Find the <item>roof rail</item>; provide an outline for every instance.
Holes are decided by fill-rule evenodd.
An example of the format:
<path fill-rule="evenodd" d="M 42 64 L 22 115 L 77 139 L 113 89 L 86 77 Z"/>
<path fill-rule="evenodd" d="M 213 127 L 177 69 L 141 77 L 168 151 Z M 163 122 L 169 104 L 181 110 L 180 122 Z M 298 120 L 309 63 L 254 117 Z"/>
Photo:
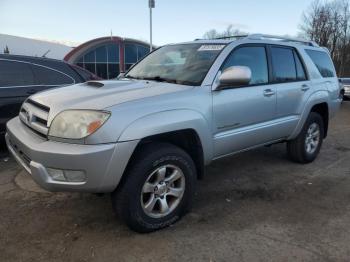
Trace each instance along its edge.
<path fill-rule="evenodd" d="M 195 39 L 195 41 L 204 40 L 223 40 L 238 39 L 245 38 L 249 36 L 250 35 L 245 34 L 243 35 L 234 35 L 221 37 L 217 37 L 208 39 L 199 39 L 201 38 Z"/>
<path fill-rule="evenodd" d="M 249 36 L 250 35 L 233 35 L 231 36 L 227 36 L 214 38 L 212 39 L 222 40 L 229 39 L 227 40 L 232 39 L 245 38 Z"/>
<path fill-rule="evenodd" d="M 253 40 L 257 40 L 268 39 L 280 41 L 285 42 L 295 42 L 315 47 L 319 47 L 319 46 L 316 42 L 304 39 L 287 37 L 273 35 L 261 34 L 252 34 L 247 36 L 247 39 Z"/>
<path fill-rule="evenodd" d="M 249 35 L 236 35 L 220 37 L 207 39 L 195 39 L 195 41 L 202 40 L 226 40 L 224 39 L 231 40 L 245 39 L 254 40 L 261 40 L 265 39 L 274 40 L 282 42 L 293 42 L 315 47 L 319 47 L 319 46 L 316 42 L 304 39 L 287 37 L 273 35 L 263 34 L 251 34 Z"/>

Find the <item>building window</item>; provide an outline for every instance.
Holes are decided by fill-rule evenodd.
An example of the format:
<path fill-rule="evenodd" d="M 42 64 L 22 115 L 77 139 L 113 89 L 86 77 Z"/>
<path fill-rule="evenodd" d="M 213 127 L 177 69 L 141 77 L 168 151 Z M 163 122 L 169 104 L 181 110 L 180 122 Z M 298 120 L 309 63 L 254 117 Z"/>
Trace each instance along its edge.
<path fill-rule="evenodd" d="M 138 44 L 127 43 L 126 45 L 125 43 L 125 51 L 124 49 L 125 57 L 125 70 L 127 70 L 134 64 L 140 60 L 144 57 L 149 53 L 149 47 L 147 46 L 142 45 Z"/>
<path fill-rule="evenodd" d="M 120 74 L 119 65 L 119 45 L 115 43 L 110 43 L 108 44 L 100 45 L 91 50 L 91 49 L 87 52 L 77 59 L 76 65 L 77 65 L 91 72 L 104 79 L 110 79 L 115 78 Z"/>

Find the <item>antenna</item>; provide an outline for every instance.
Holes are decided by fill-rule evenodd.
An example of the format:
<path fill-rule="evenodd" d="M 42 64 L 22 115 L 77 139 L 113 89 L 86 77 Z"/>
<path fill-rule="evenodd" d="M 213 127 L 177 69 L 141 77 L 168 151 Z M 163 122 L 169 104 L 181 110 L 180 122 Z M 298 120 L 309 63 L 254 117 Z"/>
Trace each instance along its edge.
<path fill-rule="evenodd" d="M 50 49 L 46 51 L 42 56 L 44 58 L 46 58 L 46 56 L 51 50 Z"/>

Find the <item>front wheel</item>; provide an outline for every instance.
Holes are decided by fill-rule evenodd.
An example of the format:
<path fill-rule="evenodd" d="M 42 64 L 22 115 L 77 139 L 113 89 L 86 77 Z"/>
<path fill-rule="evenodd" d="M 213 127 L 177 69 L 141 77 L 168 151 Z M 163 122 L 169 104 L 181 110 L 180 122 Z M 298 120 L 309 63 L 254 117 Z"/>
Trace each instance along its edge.
<path fill-rule="evenodd" d="M 305 123 L 303 128 L 298 136 L 294 140 L 288 141 L 287 146 L 287 151 L 289 156 L 293 161 L 301 163 L 309 163 L 314 161 L 318 155 L 322 145 L 324 136 L 324 122 L 322 117 L 317 113 L 311 112 L 308 118 Z"/>
<path fill-rule="evenodd" d="M 190 208 L 194 193 L 194 189 L 196 178 L 196 171 L 195 166 L 190 156 L 183 150 L 171 144 L 159 143 L 155 143 L 144 146 L 137 152 L 130 165 L 121 184 L 118 188 L 112 195 L 113 206 L 117 213 L 132 230 L 143 233 L 157 230 L 173 224 L 183 216 Z"/>

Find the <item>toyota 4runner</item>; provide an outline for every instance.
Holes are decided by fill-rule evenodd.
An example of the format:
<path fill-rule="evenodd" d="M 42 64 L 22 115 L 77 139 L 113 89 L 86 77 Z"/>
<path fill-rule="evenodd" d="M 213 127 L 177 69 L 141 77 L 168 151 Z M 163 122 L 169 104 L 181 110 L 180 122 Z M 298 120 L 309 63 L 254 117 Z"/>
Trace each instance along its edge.
<path fill-rule="evenodd" d="M 197 179 L 203 177 L 204 167 L 217 159 L 260 146 L 286 142 L 288 154 L 293 161 L 301 163 L 310 163 L 318 156 L 323 140 L 327 135 L 329 120 L 340 107 L 340 89 L 334 66 L 327 50 L 310 41 L 263 35 L 247 35 L 227 39 L 203 40 L 163 46 L 148 55 L 115 81 L 93 81 L 35 94 L 24 102 L 18 116 L 7 123 L 6 143 L 14 157 L 40 186 L 50 191 L 65 191 L 103 193 L 111 193 L 113 206 L 117 213 L 131 229 L 140 232 L 150 232 L 167 226 L 175 222 L 190 209 Z"/>

